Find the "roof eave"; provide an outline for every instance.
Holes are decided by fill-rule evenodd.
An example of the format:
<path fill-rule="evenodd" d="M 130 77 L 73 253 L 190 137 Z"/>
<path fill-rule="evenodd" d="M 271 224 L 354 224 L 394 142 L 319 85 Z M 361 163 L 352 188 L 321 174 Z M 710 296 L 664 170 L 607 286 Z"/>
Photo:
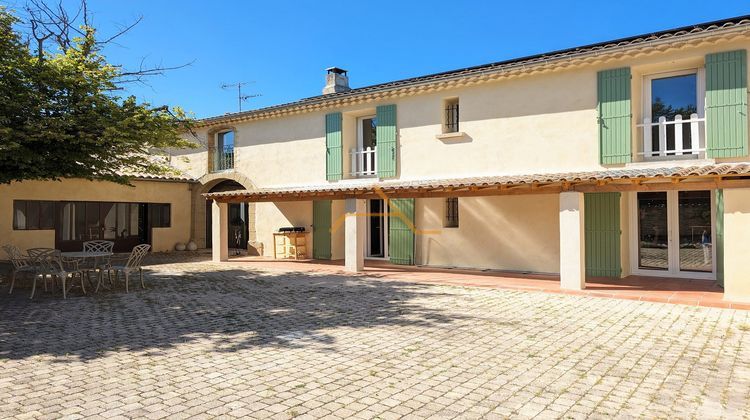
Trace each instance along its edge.
<path fill-rule="evenodd" d="M 483 83 L 495 80 L 491 76 L 531 73 L 540 71 L 540 67 L 548 67 L 559 66 L 579 60 L 626 54 L 631 51 L 655 50 L 666 44 L 674 44 L 675 49 L 685 43 L 712 38 L 728 38 L 739 35 L 749 36 L 750 32 L 750 19 L 746 16 L 735 20 L 719 21 L 726 25 L 733 22 L 733 26 L 713 28 L 707 27 L 698 29 L 700 25 L 694 27 L 696 32 L 691 32 L 683 28 L 660 32 L 661 38 L 652 39 L 655 35 L 644 35 L 580 47 L 513 60 L 409 79 L 360 88 L 341 93 L 314 97 L 298 101 L 245 112 L 206 118 L 199 121 L 195 127 L 208 127 L 259 119 L 272 118 L 284 115 L 308 112 L 397 96 L 416 94 L 420 88 L 431 87 L 446 89 L 459 82 L 468 82 Z M 715 25 L 715 22 L 703 25 Z"/>
<path fill-rule="evenodd" d="M 729 164 L 716 164 L 679 168 L 658 168 L 645 170 L 631 169 L 620 169 L 600 171 L 489 177 L 437 180 L 393 182 L 380 182 L 364 185 L 346 186 L 342 185 L 322 186 L 304 186 L 275 189 L 245 190 L 203 194 L 205 198 L 223 202 L 250 202 L 305 201 L 316 199 L 379 198 L 383 199 L 398 198 L 413 198 L 531 194 L 548 194 L 569 191 L 587 192 L 692 189 L 745 188 L 750 187 L 750 163 L 733 163 Z"/>

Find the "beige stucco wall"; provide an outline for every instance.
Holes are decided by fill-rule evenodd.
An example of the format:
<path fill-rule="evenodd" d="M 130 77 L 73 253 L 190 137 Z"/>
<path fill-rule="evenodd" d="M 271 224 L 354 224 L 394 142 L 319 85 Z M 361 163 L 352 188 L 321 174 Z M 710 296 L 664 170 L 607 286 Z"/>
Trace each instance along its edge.
<path fill-rule="evenodd" d="M 171 228 L 154 228 L 152 232 L 152 246 L 155 251 L 171 251 L 177 242 L 187 242 L 190 238 L 191 216 L 191 184 L 183 182 L 149 181 L 133 180 L 134 188 L 107 182 L 76 179 L 70 179 L 61 181 L 28 181 L 6 185 L 0 185 L 0 245 L 13 244 L 22 249 L 37 247 L 55 247 L 55 230 L 13 230 L 13 200 L 88 201 L 171 203 Z M 0 258 L 6 258 L 4 254 Z"/>
<path fill-rule="evenodd" d="M 263 255 L 267 257 L 273 257 L 273 233 L 277 232 L 279 228 L 288 226 L 305 227 L 307 231 L 308 258 L 312 257 L 313 234 L 312 219 L 313 206 L 311 201 L 304 201 L 300 202 L 268 203 L 257 203 L 255 221 L 257 240 L 263 243 L 264 250 Z M 332 216 L 331 248 L 332 260 L 344 259 L 344 234 L 343 223 L 336 223 L 344 217 L 344 200 L 333 200 L 331 210 Z"/>
<path fill-rule="evenodd" d="M 376 105 L 395 103 L 397 108 L 399 143 L 399 179 L 444 178 L 465 176 L 599 170 L 596 77 L 599 70 L 630 66 L 632 71 L 633 151 L 640 151 L 642 142 L 641 129 L 634 126 L 643 119 L 642 93 L 644 76 L 668 71 L 701 68 L 707 53 L 750 47 L 747 41 L 738 40 L 662 53 L 609 61 L 594 65 L 514 78 L 480 85 L 379 101 L 342 108 L 199 129 L 195 141 L 205 145 L 211 142 L 216 131 L 228 128 L 235 129 L 236 157 L 235 170 L 246 176 L 258 187 L 311 184 L 325 184 L 325 154 L 324 115 L 329 112 L 343 111 L 344 171 L 347 178 L 350 167 L 349 150 L 356 145 L 356 117 L 374 114 Z M 439 140 L 435 136 L 442 133 L 443 99 L 457 96 L 460 100 L 461 118 L 460 129 L 466 135 L 456 139 Z M 206 153 L 194 150 L 174 152 L 173 163 L 198 178 L 207 170 Z"/>
<path fill-rule="evenodd" d="M 418 229 L 437 232 L 416 236 L 416 257 L 418 264 L 437 266 L 468 267 L 547 273 L 557 273 L 559 269 L 559 195 L 539 195 L 466 198 L 459 198 L 459 228 L 443 228 L 444 198 L 420 199 L 416 200 L 415 222 Z"/>
<path fill-rule="evenodd" d="M 558 195 L 525 196 L 460 198 L 460 227 L 456 229 L 446 229 L 442 228 L 444 205 L 443 199 L 416 199 L 415 222 L 418 229 L 439 232 L 416 236 L 416 262 L 421 265 L 470 267 L 553 273 L 559 271 L 559 248 Z M 258 240 L 264 243 L 264 256 L 273 257 L 273 232 L 284 226 L 303 226 L 312 232 L 312 201 L 278 203 L 258 203 L 256 207 L 256 225 Z M 344 259 L 344 227 L 341 219 L 344 214 L 344 200 L 333 200 L 332 205 L 332 223 L 331 242 L 332 260 Z M 312 253 L 312 233 L 308 238 L 308 253 Z M 361 221 L 366 224 L 366 219 L 362 216 Z"/>
<path fill-rule="evenodd" d="M 309 256 L 312 251 L 312 201 L 304 201 L 302 202 L 266 203 L 257 203 L 255 211 L 256 213 L 255 219 L 257 240 L 263 244 L 263 256 L 269 257 L 273 257 L 274 253 L 274 242 L 273 233 L 282 227 L 305 227 L 308 232 L 307 239 L 308 248 L 307 252 Z"/>
<path fill-rule="evenodd" d="M 377 105 L 396 103 L 398 124 L 398 178 L 404 180 L 489 175 L 580 171 L 604 169 L 599 163 L 596 83 L 598 71 L 627 66 L 632 70 L 632 145 L 636 161 L 641 159 L 636 153 L 642 149 L 642 130 L 636 126 L 643 118 L 644 76 L 686 69 L 702 69 L 705 54 L 750 47 L 747 40 L 740 39 L 624 58 L 548 73 L 523 76 L 485 84 L 281 117 L 199 129 L 195 140 L 205 145 L 211 143 L 215 132 L 228 128 L 235 129 L 236 157 L 235 171 L 253 182 L 253 188 L 326 183 L 324 120 L 326 112 L 343 112 L 344 175 L 348 178 L 350 169 L 349 151 L 356 145 L 356 118 L 373 114 Z M 558 207 L 557 195 L 520 197 L 462 199 L 462 226 L 457 230 L 418 239 L 417 255 L 419 263 L 554 272 L 559 270 L 557 215 Z M 266 245 L 266 256 L 271 252 L 270 233 L 279 227 L 294 224 L 288 215 L 291 204 L 267 204 L 277 209 L 256 216 L 259 239 Z M 443 99 L 459 97 L 461 113 L 460 130 L 466 134 L 459 138 L 439 140 L 435 137 L 442 132 Z M 208 168 L 206 151 L 175 151 L 172 163 L 200 178 Z M 419 228 L 442 227 L 442 199 L 419 200 L 416 217 L 426 224 Z M 621 247 L 623 277 L 630 274 L 628 201 L 623 194 L 621 217 L 622 234 Z M 488 224 L 470 221 L 475 208 L 485 208 L 490 218 L 504 217 L 514 229 L 486 228 Z M 344 239 L 343 230 L 332 233 L 332 258 L 342 258 Z M 490 251 L 474 252 L 479 232 L 490 241 Z M 312 211 L 303 204 L 291 219 L 311 218 Z M 333 203 L 333 220 L 344 210 L 342 201 Z M 510 244 L 524 243 L 534 252 L 520 252 Z M 531 216 L 538 216 L 543 226 L 525 223 Z M 538 202 L 546 203 L 540 207 L 529 204 Z M 345 178 L 340 184 L 354 181 Z"/>
<path fill-rule="evenodd" d="M 724 277 L 725 299 L 733 301 L 750 302 L 750 253 L 750 189 L 724 189 L 723 193 L 724 201 Z"/>
<path fill-rule="evenodd" d="M 171 165 L 193 178 L 197 179 L 206 174 L 208 170 L 208 155 L 205 143 L 201 143 L 199 147 L 194 149 L 176 150 L 170 151 L 170 165 Z M 193 141 L 197 140 L 190 135 L 184 135 L 183 138 Z"/>

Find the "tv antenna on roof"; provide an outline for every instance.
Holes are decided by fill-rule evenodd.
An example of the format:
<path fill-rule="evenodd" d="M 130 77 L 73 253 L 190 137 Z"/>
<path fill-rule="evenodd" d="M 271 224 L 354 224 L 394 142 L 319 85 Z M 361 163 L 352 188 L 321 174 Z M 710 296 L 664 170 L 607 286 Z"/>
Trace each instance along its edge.
<path fill-rule="evenodd" d="M 262 96 L 261 94 L 256 94 L 242 95 L 242 87 L 251 83 L 256 83 L 253 81 L 249 82 L 240 82 L 228 84 L 222 84 L 221 88 L 226 90 L 236 88 L 238 96 L 238 112 L 242 112 L 242 103 L 250 98 Z"/>

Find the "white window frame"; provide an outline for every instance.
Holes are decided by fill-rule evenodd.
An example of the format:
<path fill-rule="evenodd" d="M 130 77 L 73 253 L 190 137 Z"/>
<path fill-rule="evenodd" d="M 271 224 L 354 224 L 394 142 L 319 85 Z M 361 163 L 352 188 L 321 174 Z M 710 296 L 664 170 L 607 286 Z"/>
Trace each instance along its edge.
<path fill-rule="evenodd" d="M 350 150 L 351 160 L 351 167 L 350 172 L 352 176 L 356 178 L 377 177 L 377 155 L 375 150 L 377 149 L 377 143 L 371 152 L 366 154 L 363 143 L 364 139 L 364 120 L 369 119 L 376 119 L 377 115 L 365 115 L 356 118 L 356 147 Z"/>
<path fill-rule="evenodd" d="M 629 240 L 629 256 L 632 275 L 689 279 L 716 280 L 717 261 L 716 256 L 716 190 L 710 190 L 711 204 L 711 234 L 712 272 L 686 271 L 679 269 L 679 222 L 678 189 L 670 191 L 652 191 L 654 192 L 667 192 L 667 219 L 668 241 L 668 268 L 664 270 L 640 268 L 638 258 L 639 249 L 637 192 L 626 193 L 628 202 Z"/>
<path fill-rule="evenodd" d="M 655 73 L 644 75 L 642 79 L 642 118 L 636 123 L 640 124 L 645 120 L 652 121 L 651 106 L 652 108 L 652 92 L 651 88 L 653 80 L 692 74 L 696 74 L 696 102 L 698 118 L 705 118 L 705 68 L 700 67 L 672 71 Z M 697 153 L 698 154 L 661 156 L 650 156 L 642 155 L 644 161 L 674 160 L 677 159 L 700 159 L 701 155 L 705 156 L 705 152 Z M 703 128 L 699 144 L 705 147 L 706 141 L 706 135 L 705 124 L 703 124 Z M 640 127 L 640 148 L 643 148 L 644 144 L 643 139 L 645 127 Z M 647 151 L 641 150 L 642 154 Z"/>

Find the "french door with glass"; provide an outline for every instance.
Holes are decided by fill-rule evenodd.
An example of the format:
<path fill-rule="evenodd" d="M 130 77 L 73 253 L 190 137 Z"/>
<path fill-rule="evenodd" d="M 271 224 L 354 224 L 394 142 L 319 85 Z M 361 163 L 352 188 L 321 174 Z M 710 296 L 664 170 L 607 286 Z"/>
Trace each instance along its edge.
<path fill-rule="evenodd" d="M 713 192 L 708 190 L 700 191 L 653 191 L 633 193 L 631 201 L 631 262 L 633 274 L 643 275 L 714 279 L 715 275 L 714 228 L 715 224 Z"/>

